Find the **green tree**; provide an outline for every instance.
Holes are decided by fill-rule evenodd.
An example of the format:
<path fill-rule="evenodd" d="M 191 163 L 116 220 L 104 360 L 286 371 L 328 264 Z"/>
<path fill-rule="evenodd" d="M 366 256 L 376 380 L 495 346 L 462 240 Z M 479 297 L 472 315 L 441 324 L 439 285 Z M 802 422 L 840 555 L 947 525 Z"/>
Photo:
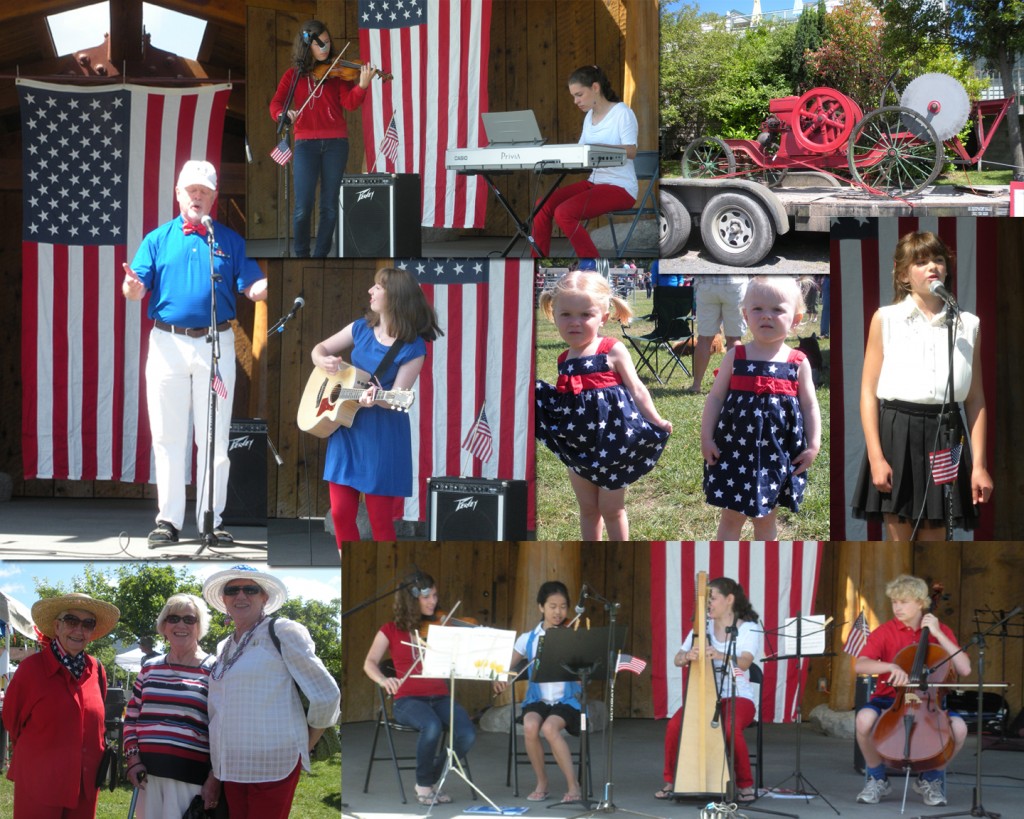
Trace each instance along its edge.
<path fill-rule="evenodd" d="M 883 47 L 885 23 L 877 9 L 865 0 L 851 0 L 833 9 L 825 18 L 825 39 L 819 48 L 806 54 L 806 64 L 809 70 L 809 82 L 814 85 L 831 87 L 854 99 L 866 110 L 874 108 L 888 79 L 896 65 L 894 58 Z"/>
<path fill-rule="evenodd" d="M 822 46 L 825 36 L 825 22 L 827 14 L 824 0 L 820 0 L 815 7 L 805 7 L 796 25 L 790 61 L 790 80 L 793 93 L 799 95 L 813 87 L 812 74 L 807 64 L 806 54 L 817 50 Z"/>

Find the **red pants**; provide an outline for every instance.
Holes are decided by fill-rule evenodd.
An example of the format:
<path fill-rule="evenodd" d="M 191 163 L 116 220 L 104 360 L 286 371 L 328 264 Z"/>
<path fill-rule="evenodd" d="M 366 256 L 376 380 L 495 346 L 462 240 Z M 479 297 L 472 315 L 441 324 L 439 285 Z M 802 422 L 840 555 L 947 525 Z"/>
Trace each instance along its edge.
<path fill-rule="evenodd" d="M 271 782 L 249 783 L 223 782 L 224 795 L 227 801 L 231 819 L 288 819 L 294 795 L 301 772 L 301 760 L 285 779 Z"/>
<path fill-rule="evenodd" d="M 15 783 L 14 792 L 13 819 L 95 819 L 98 799 L 99 789 L 94 787 L 86 787 L 82 792 L 77 805 L 73 808 L 68 808 L 40 805 L 37 797 L 31 793 L 19 793 L 19 789 Z"/>
<path fill-rule="evenodd" d="M 354 488 L 329 482 L 329 492 L 331 504 L 331 512 L 337 543 L 340 551 L 343 542 L 358 541 L 360 537 L 356 521 L 360 493 Z M 396 533 L 394 521 L 399 513 L 401 498 L 365 494 L 364 496 L 371 527 L 373 539 L 377 541 L 396 541 Z"/>
<path fill-rule="evenodd" d="M 752 701 L 742 697 L 738 699 L 728 698 L 723 700 L 725 738 L 727 742 L 733 736 L 731 721 L 734 703 L 739 703 L 735 706 L 737 714 L 735 738 L 736 742 L 735 755 L 735 774 L 737 787 L 741 788 L 754 786 L 747 745 L 742 731 L 752 723 L 755 717 L 755 707 Z M 683 710 L 679 709 L 671 718 L 666 729 L 665 744 L 663 782 L 668 783 L 675 781 Z"/>
<path fill-rule="evenodd" d="M 583 180 L 554 191 L 534 218 L 532 228 L 534 241 L 545 257 L 550 255 L 552 220 L 556 222 L 568 239 L 579 258 L 596 258 L 600 255 L 582 221 L 611 211 L 632 208 L 636 198 L 623 188 L 612 185 L 595 185 L 587 180 Z"/>

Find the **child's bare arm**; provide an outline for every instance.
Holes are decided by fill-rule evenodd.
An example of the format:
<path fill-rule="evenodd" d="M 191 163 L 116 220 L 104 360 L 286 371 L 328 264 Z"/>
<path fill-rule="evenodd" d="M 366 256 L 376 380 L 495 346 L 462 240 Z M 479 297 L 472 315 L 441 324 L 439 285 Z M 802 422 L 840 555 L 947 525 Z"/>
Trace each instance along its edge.
<path fill-rule="evenodd" d="M 630 393 L 644 417 L 653 425 L 669 432 L 672 432 L 672 424 L 660 416 L 646 387 L 640 379 L 637 373 L 631 357 L 624 344 L 617 343 L 607 352 L 609 363 L 613 366 L 620 377 L 625 387 Z"/>
<path fill-rule="evenodd" d="M 815 391 L 810 363 L 805 358 L 801 363 L 798 370 L 798 398 L 803 416 L 805 447 L 793 460 L 793 464 L 798 468 L 793 473 L 797 475 L 807 471 L 819 453 L 821 444 L 821 425 L 820 410 Z"/>

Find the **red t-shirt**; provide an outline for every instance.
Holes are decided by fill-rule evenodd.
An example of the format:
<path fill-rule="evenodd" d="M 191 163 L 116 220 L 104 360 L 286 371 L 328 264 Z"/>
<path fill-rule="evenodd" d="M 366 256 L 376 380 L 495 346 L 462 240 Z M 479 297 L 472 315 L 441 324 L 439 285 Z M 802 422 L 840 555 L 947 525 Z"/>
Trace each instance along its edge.
<path fill-rule="evenodd" d="M 859 656 L 864 658 L 886 662 L 892 662 L 899 650 L 907 646 L 917 645 L 921 636 L 921 629 L 914 630 L 904 625 L 898 619 L 893 619 L 880 626 L 870 634 L 864 647 Z M 889 673 L 879 675 L 873 697 L 895 697 L 897 691 L 888 683 Z M 944 624 L 940 624 L 941 631 L 955 644 L 957 639 L 953 632 Z M 929 633 L 929 644 L 939 644 L 935 633 Z"/>
<path fill-rule="evenodd" d="M 398 678 L 402 678 L 416 660 L 413 647 L 406 644 L 412 642 L 410 632 L 400 630 L 394 622 L 388 622 L 379 629 L 388 640 L 390 655 Z M 448 687 L 445 680 L 438 678 L 421 679 L 416 676 L 422 672 L 422 667 L 418 666 L 401 686 L 395 696 L 395 699 L 412 696 L 423 697 L 448 696 Z"/>

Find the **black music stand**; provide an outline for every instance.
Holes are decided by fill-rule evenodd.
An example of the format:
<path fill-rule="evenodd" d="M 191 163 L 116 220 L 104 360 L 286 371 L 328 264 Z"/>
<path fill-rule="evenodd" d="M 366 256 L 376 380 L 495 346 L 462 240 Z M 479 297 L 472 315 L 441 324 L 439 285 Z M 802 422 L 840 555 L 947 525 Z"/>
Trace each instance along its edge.
<path fill-rule="evenodd" d="M 793 619 L 796 629 L 796 635 L 787 634 L 786 625 L 770 633 L 779 636 L 795 636 L 795 652 L 791 654 L 766 657 L 765 661 L 779 661 L 793 659 L 798 661 L 797 687 L 795 700 L 798 705 L 802 702 L 803 688 L 803 661 L 806 656 L 832 656 L 826 652 L 807 654 L 804 650 L 805 639 L 830 630 L 831 617 L 823 626 L 816 621 L 808 619 L 799 613 Z M 794 782 L 793 792 L 804 797 L 808 803 L 811 797 L 818 796 L 839 816 L 839 811 L 803 774 L 801 767 L 802 738 L 802 717 L 798 706 L 796 715 L 797 730 L 796 735 L 796 751 L 795 768 L 793 772 L 768 790 L 772 792 L 793 778 Z M 814 631 L 804 632 L 804 622 L 814 626 Z"/>
<path fill-rule="evenodd" d="M 986 641 L 985 637 L 993 633 L 1022 612 L 1022 606 L 1017 607 L 993 624 L 985 631 L 977 631 L 969 641 L 956 652 L 945 659 L 936 668 L 950 661 L 957 654 L 965 652 L 972 643 L 978 646 L 976 697 L 977 717 L 976 732 L 977 742 L 975 780 L 972 796 L 972 807 L 967 811 L 961 811 L 938 814 L 928 814 L 917 817 L 917 819 L 934 819 L 963 816 L 1000 818 L 1002 814 L 985 810 L 982 801 L 983 704 Z M 975 613 L 976 623 L 979 619 L 977 609 Z M 1009 636 L 1004 627 L 1003 636 Z M 928 669 L 929 674 L 934 669 Z"/>

